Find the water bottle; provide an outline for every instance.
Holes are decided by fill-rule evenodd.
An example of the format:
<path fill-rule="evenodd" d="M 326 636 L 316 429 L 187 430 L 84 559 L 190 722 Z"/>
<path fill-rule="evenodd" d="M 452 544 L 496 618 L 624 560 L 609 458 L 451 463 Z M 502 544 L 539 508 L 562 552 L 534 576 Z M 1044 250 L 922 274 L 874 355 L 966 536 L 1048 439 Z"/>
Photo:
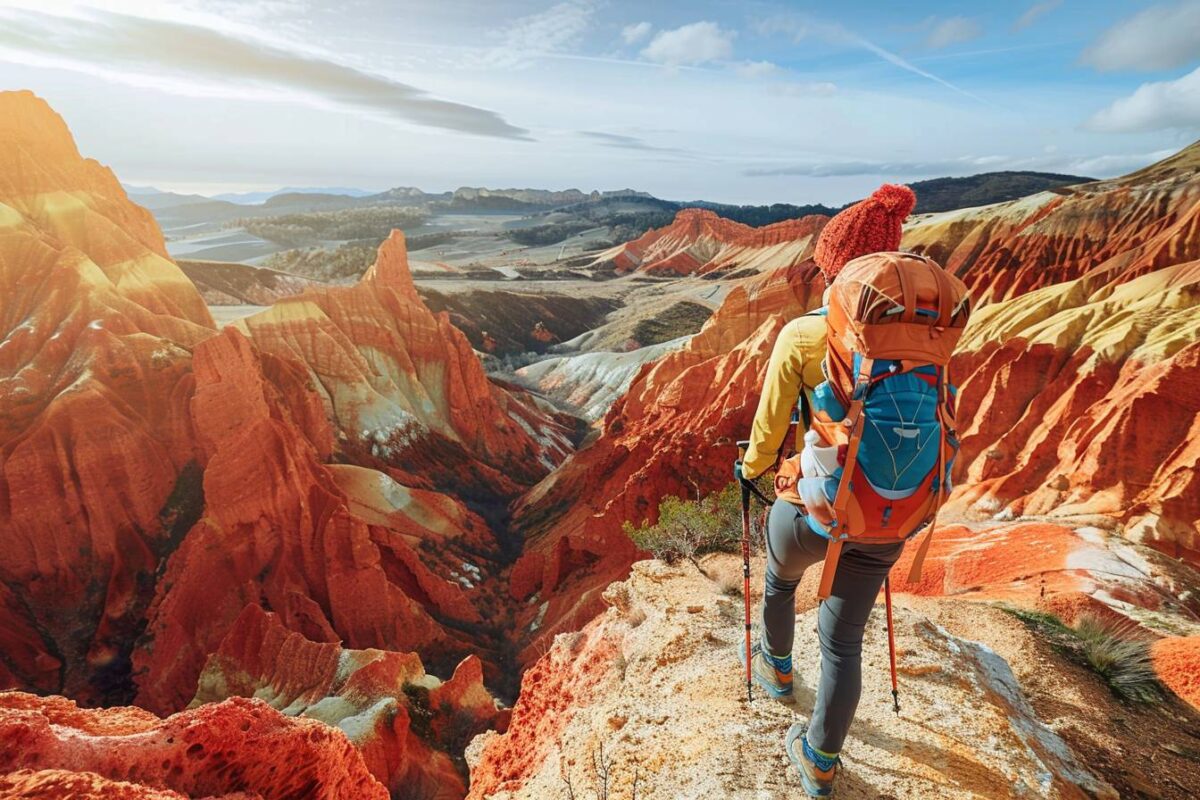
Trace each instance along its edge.
<path fill-rule="evenodd" d="M 838 448 L 834 446 L 821 446 L 821 436 L 814 430 L 808 430 L 804 436 L 804 447 L 800 455 L 800 462 L 802 475 L 807 478 L 823 478 L 833 475 L 839 466 L 838 459 Z"/>

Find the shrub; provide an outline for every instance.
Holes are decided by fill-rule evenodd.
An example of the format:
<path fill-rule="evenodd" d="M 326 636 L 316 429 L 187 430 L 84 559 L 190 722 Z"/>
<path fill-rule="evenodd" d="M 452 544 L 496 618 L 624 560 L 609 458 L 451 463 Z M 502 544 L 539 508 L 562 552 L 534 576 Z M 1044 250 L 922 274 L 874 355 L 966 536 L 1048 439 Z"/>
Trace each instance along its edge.
<path fill-rule="evenodd" d="M 660 501 L 658 522 L 652 525 L 644 523 L 638 527 L 626 521 L 624 529 L 635 545 L 669 564 L 685 558 L 695 563 L 698 556 L 711 552 L 738 552 L 741 540 L 740 491 L 737 483 L 731 483 L 720 491 L 698 500 L 681 499 L 672 495 Z"/>
<path fill-rule="evenodd" d="M 1082 614 L 1071 628 L 1053 614 L 1001 606 L 1005 610 L 1023 621 L 1028 627 L 1044 636 L 1061 652 L 1075 661 L 1089 668 L 1102 678 L 1118 698 L 1139 703 L 1158 703 L 1164 696 L 1154 671 L 1149 649 L 1149 641 L 1139 632 L 1136 623 L 1112 621 L 1093 614 Z"/>
<path fill-rule="evenodd" d="M 1117 623 L 1092 615 L 1081 615 L 1073 630 L 1078 638 L 1081 654 L 1086 663 L 1105 680 L 1114 694 L 1127 700 L 1142 703 L 1152 703 L 1161 700 L 1161 692 L 1151 659 L 1148 640 L 1138 634 L 1136 625 L 1132 623 Z"/>

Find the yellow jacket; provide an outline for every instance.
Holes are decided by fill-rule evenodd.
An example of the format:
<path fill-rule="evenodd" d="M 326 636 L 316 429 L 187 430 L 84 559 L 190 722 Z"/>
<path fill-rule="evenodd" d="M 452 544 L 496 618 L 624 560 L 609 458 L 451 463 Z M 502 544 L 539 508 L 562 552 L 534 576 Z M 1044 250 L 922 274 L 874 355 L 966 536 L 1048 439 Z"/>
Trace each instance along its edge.
<path fill-rule="evenodd" d="M 743 475 L 748 478 L 755 478 L 772 467 L 787 434 L 792 413 L 796 406 L 802 389 L 810 392 L 824 380 L 821 364 L 826 352 L 826 317 L 813 315 L 798 317 L 785 325 L 775 341 L 750 435 L 750 444 L 743 461 Z"/>

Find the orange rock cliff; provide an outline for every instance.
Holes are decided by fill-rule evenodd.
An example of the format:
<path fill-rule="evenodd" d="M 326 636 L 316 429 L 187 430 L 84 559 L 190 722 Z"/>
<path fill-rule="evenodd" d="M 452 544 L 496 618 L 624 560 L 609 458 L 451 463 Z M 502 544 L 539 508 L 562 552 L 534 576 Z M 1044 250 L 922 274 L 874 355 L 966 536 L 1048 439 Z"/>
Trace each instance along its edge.
<path fill-rule="evenodd" d="M 408 277 L 402 237 L 390 241 L 360 286 L 309 295 L 243 327 L 218 333 L 197 290 L 168 257 L 150 214 L 131 203 L 110 171 L 80 156 L 62 119 L 31 93 L 0 93 L 0 480 L 0 687 L 68 696 L 87 706 L 136 703 L 148 711 L 94 711 L 85 722 L 59 700 L 10 695 L 0 717 L 0 751 L 20 757 L 0 767 L 13 791 L 119 791 L 122 780 L 170 793 L 235 795 L 235 788 L 287 797 L 286 781 L 271 788 L 269 774 L 290 758 L 314 765 L 293 777 L 321 797 L 382 796 L 399 781 L 451 798 L 466 791 L 460 739 L 500 720 L 482 681 L 503 685 L 507 595 L 482 579 L 510 557 L 488 525 L 463 502 L 494 506 L 545 474 L 572 446 L 555 414 L 531 395 L 490 382 L 462 334 L 423 306 Z M 304 691 L 346 695 L 374 710 L 375 736 L 352 730 L 364 756 L 333 728 L 338 718 L 321 712 L 302 724 L 233 696 L 250 681 L 298 680 L 312 662 L 338 663 L 350 658 L 364 665 L 347 683 L 308 684 Z M 209 695 L 221 663 L 239 670 L 219 680 L 230 700 L 180 713 L 207 674 Z M 157 743 L 142 755 L 106 735 L 133 717 L 127 732 L 143 731 Z M 284 642 L 271 662 L 245 648 L 248 640 Z M 261 746 L 234 753 L 258 729 Z M 62 770 L 95 771 L 95 777 L 75 780 Z M 379 435 L 381 418 L 406 423 Z M 290 716 L 301 710 L 290 702 L 276 705 Z"/>

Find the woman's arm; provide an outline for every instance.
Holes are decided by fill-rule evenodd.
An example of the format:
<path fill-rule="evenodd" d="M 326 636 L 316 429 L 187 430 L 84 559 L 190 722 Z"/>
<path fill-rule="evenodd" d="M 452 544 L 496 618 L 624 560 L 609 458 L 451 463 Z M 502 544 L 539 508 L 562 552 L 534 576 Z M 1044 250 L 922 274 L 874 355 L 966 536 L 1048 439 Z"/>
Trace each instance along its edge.
<path fill-rule="evenodd" d="M 820 361 L 824 353 L 826 320 L 820 316 L 803 316 L 789 322 L 780 332 L 773 347 L 750 436 L 750 444 L 743 462 L 742 473 L 745 478 L 755 478 L 773 466 L 789 429 L 792 412 L 796 405 L 802 388 L 815 386 L 821 379 Z"/>

